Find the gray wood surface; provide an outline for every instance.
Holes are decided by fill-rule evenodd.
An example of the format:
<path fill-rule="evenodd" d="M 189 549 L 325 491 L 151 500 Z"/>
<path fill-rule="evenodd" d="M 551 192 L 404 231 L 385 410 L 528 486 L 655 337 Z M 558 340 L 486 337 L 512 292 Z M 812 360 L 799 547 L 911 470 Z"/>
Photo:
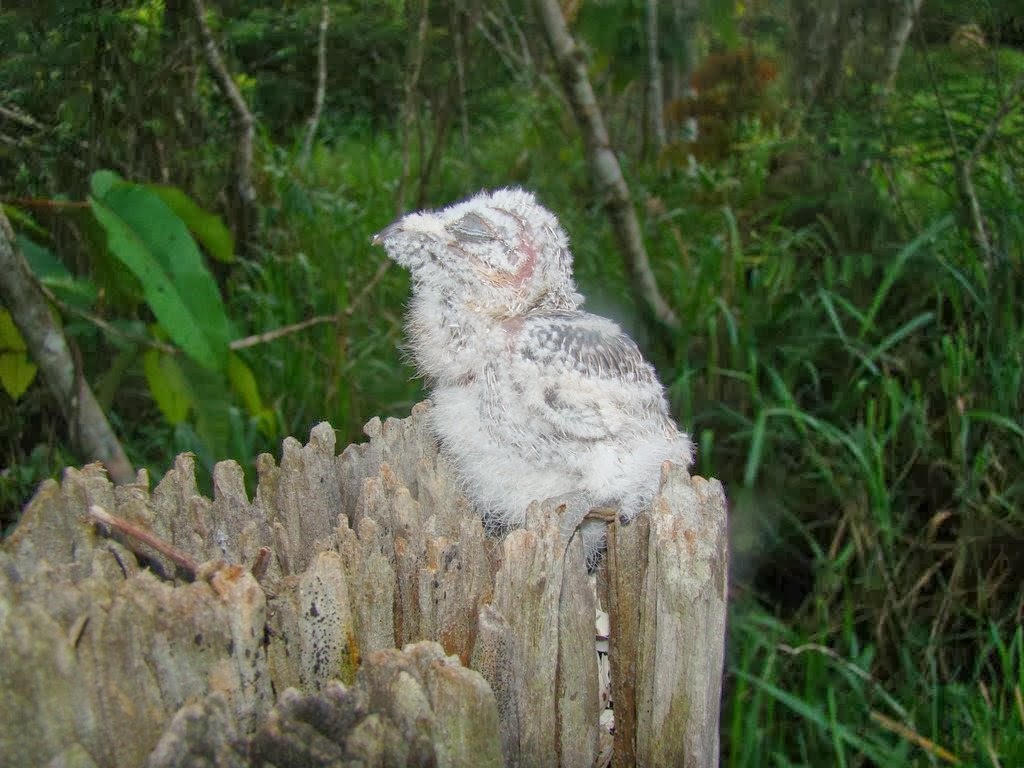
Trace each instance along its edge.
<path fill-rule="evenodd" d="M 525 527 L 501 537 L 487 535 L 425 429 L 425 403 L 407 419 L 372 420 L 365 428 L 369 441 L 337 453 L 334 432 L 326 423 L 313 428 L 306 446 L 288 437 L 279 464 L 266 454 L 257 460 L 258 488 L 250 500 L 237 464 L 217 464 L 212 501 L 197 492 L 193 457 L 182 455 L 152 491 L 144 472 L 135 484 L 114 488 L 99 465 L 66 470 L 61 482 L 44 482 L 0 551 L 0 750 L 5 765 L 101 766 L 388 765 L 593 765 L 601 763 L 600 713 L 594 619 L 598 594 L 610 616 L 615 765 L 716 766 L 727 585 L 726 508 L 721 485 L 667 466 L 653 508 L 628 526 L 611 525 L 609 552 L 591 588 L 578 535 L 566 541 L 552 502 L 531 506 Z M 97 524 L 88 516 L 94 506 L 157 536 L 198 563 L 194 573 L 133 537 Z"/>

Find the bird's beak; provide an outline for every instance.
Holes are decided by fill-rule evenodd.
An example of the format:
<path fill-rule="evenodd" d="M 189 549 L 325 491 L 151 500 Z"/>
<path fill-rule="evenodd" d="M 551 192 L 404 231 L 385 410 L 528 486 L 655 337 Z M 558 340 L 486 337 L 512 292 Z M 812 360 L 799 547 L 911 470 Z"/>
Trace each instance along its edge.
<path fill-rule="evenodd" d="M 377 246 L 383 245 L 386 239 L 402 230 L 402 220 L 399 219 L 377 233 L 372 237 L 371 244 Z"/>

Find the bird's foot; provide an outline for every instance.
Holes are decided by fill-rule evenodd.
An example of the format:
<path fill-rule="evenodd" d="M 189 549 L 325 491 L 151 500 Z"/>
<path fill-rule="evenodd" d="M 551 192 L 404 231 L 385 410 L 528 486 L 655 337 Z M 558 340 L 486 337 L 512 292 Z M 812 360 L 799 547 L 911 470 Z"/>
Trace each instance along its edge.
<path fill-rule="evenodd" d="M 587 512 L 583 519 L 585 521 L 602 522 L 608 524 L 615 522 L 621 512 L 619 506 L 605 505 L 600 505 L 592 508 Z"/>

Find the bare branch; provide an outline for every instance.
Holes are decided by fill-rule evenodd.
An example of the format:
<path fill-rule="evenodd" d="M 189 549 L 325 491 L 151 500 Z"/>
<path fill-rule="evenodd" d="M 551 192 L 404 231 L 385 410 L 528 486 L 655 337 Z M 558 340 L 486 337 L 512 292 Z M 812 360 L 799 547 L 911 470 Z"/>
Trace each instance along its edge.
<path fill-rule="evenodd" d="M 238 135 L 238 144 L 235 162 L 235 184 L 239 206 L 240 226 L 239 241 L 244 248 L 251 236 L 256 217 L 254 209 L 257 197 L 252 178 L 253 149 L 255 129 L 255 119 L 227 68 L 206 19 L 206 10 L 203 0 L 193 0 L 196 19 L 203 43 L 203 48 L 207 63 L 222 94 L 230 104 L 237 125 Z"/>
<path fill-rule="evenodd" d="M 342 317 L 347 318 L 353 316 L 357 309 L 387 272 L 392 262 L 388 260 L 384 260 L 373 275 L 343 311 L 330 315 L 321 315 L 293 324 L 259 334 L 232 341 L 229 346 L 233 350 L 246 348 L 269 342 L 320 324 L 329 323 L 337 323 Z"/>
<path fill-rule="evenodd" d="M 92 313 L 61 300 L 46 286 L 40 283 L 39 288 L 47 299 L 65 312 L 76 315 L 99 328 L 111 336 L 156 349 L 169 354 L 178 354 L 178 348 L 149 336 L 143 336 L 125 332 L 98 316 Z"/>
<path fill-rule="evenodd" d="M 354 313 L 356 309 L 365 299 L 388 271 L 392 263 L 389 259 L 385 259 L 381 263 L 375 273 L 356 296 L 349 304 L 344 311 L 345 317 L 351 317 Z"/>
<path fill-rule="evenodd" d="M 512 13 L 503 2 L 505 17 L 500 19 L 493 11 L 483 12 L 477 22 L 477 29 L 499 57 L 509 72 L 532 85 L 535 79 L 561 103 L 565 106 L 566 96 L 554 81 L 544 73 L 536 69 L 525 35 Z M 511 28 L 516 34 L 518 46 L 513 45 L 506 28 Z M 498 33 L 493 32 L 486 22 L 489 22 Z"/>
<path fill-rule="evenodd" d="M 630 277 L 639 296 L 658 322 L 672 329 L 679 328 L 679 320 L 658 289 L 640 231 L 640 226 L 628 187 L 610 141 L 604 120 L 588 77 L 584 55 L 569 32 L 557 0 L 537 0 L 537 6 L 548 43 L 553 53 L 560 76 L 583 136 L 591 175 L 607 211 Z"/>
<path fill-rule="evenodd" d="M 986 151 L 989 145 L 995 137 L 1001 124 L 1011 113 L 1017 107 L 1021 106 L 1021 98 L 1024 93 L 1024 74 L 1021 74 L 1016 81 L 1012 84 L 999 109 L 976 144 L 965 164 L 968 171 L 973 171 L 974 167 L 982 154 Z"/>
<path fill-rule="evenodd" d="M 25 127 L 40 130 L 45 127 L 34 118 L 18 109 L 17 107 L 0 105 L 0 117 L 13 121 Z"/>
<path fill-rule="evenodd" d="M 974 147 L 967 159 L 959 167 L 959 181 L 962 195 L 971 220 L 974 240 L 986 262 L 990 264 L 995 255 L 982 209 L 974 186 L 973 175 L 976 166 L 981 157 L 996 136 L 1003 121 L 1016 107 L 1020 106 L 1021 97 L 1024 92 L 1024 73 L 1012 85 L 999 109 Z"/>
<path fill-rule="evenodd" d="M 891 92 L 894 86 L 900 62 L 916 18 L 924 0 L 902 0 L 902 11 L 897 21 L 894 25 L 886 53 L 882 82 L 882 93 L 887 94 Z"/>
<path fill-rule="evenodd" d="M 317 84 L 314 101 L 314 109 L 308 120 L 301 158 L 301 164 L 304 166 L 308 164 L 315 135 L 319 125 L 325 100 L 327 75 L 326 58 L 326 40 L 329 21 L 329 6 L 327 0 L 323 0 L 321 7 L 321 19 L 319 25 Z"/>
<path fill-rule="evenodd" d="M 281 327 L 262 333 L 234 340 L 229 344 L 229 348 L 235 351 L 270 342 L 317 325 L 327 323 L 337 323 L 340 314 L 321 315 L 296 323 Z"/>
<path fill-rule="evenodd" d="M 388 270 L 391 262 L 385 260 L 378 268 L 374 275 L 342 312 L 328 315 L 319 315 L 309 319 L 231 341 L 228 348 L 235 351 L 271 342 L 318 325 L 328 323 L 337 323 L 341 317 L 352 317 L 360 304 Z M 165 354 L 176 355 L 182 352 L 180 348 L 155 339 L 126 333 L 96 315 L 64 302 L 54 295 L 45 285 L 38 286 L 46 297 L 65 311 L 77 315 L 110 335 L 156 349 Z"/>
<path fill-rule="evenodd" d="M 57 400 L 68 424 L 71 441 L 84 455 L 102 461 L 114 481 L 120 484 L 134 482 L 135 472 L 88 384 L 83 379 L 60 327 L 55 323 L 40 286 L 16 244 L 14 233 L 6 216 L 0 207 L 0 298 L 10 313 L 43 377 Z"/>
<path fill-rule="evenodd" d="M 68 209 L 82 209 L 91 208 L 91 203 L 87 201 L 76 201 L 58 200 L 46 198 L 2 198 L 0 201 L 4 204 L 20 207 L 27 207 L 45 209 L 57 211 Z"/>
<path fill-rule="evenodd" d="M 153 533 L 124 519 L 108 513 L 103 507 L 93 504 L 88 511 L 88 517 L 92 520 L 118 531 L 131 539 L 133 543 L 139 543 L 143 544 L 169 559 L 186 572 L 190 578 L 194 578 L 199 568 L 199 564 L 186 553 Z M 144 551 L 138 554 L 149 555 Z M 133 551 L 137 551 L 136 547 L 132 547 Z"/>

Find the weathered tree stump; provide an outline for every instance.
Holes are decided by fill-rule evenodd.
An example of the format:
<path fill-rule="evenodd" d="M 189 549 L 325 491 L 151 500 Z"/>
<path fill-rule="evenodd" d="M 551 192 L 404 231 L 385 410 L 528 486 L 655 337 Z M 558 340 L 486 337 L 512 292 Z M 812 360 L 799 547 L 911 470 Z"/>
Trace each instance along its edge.
<path fill-rule="evenodd" d="M 257 461 L 259 483 L 253 500 L 246 496 L 241 469 L 232 461 L 216 465 L 213 501 L 197 493 L 192 458 L 183 454 L 152 492 L 144 471 L 132 485 L 114 487 L 98 464 L 66 471 L 62 482 L 44 482 L 0 551 L 0 751 L 4 765 L 99 766 L 543 765 L 588 766 L 607 762 L 610 745 L 602 746 L 594 629 L 595 598 L 610 612 L 615 765 L 714 766 L 718 761 L 718 713 L 725 627 L 727 562 L 725 501 L 721 486 L 667 465 L 652 509 L 627 526 L 613 525 L 596 593 L 588 580 L 579 536 L 565 542 L 551 504 L 531 507 L 525 528 L 498 539 L 488 537 L 427 432 L 424 403 L 407 420 L 373 420 L 364 428 L 370 441 L 335 454 L 335 434 L 326 423 L 313 428 L 307 446 L 286 438 L 280 465 L 264 454 Z M 202 565 L 189 574 L 176 560 L 88 517 L 95 506 L 150 532 Z"/>

